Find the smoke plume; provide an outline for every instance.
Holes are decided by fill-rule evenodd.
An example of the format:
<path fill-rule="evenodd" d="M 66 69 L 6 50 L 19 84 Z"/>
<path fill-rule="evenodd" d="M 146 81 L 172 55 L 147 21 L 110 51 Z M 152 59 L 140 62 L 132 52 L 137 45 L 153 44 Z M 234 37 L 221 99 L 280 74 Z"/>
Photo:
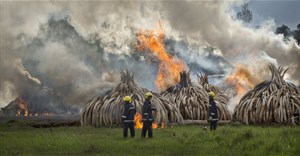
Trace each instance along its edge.
<path fill-rule="evenodd" d="M 247 28 L 241 23 L 232 19 L 229 13 L 230 7 L 236 4 L 231 2 L 210 1 L 158 2 L 99 2 L 95 1 L 89 2 L 50 2 L 0 2 L 0 20 L 1 35 L 0 42 L 0 68 L 1 74 L 0 81 L 1 97 L 0 106 L 6 105 L 8 101 L 12 100 L 19 96 L 30 94 L 32 88 L 42 85 L 52 89 L 57 94 L 72 104 L 82 105 L 94 96 L 101 94 L 108 90 L 119 81 L 119 71 L 126 68 L 135 74 L 136 81 L 143 86 L 151 90 L 155 90 L 154 84 L 157 72 L 157 63 L 146 61 L 142 53 L 137 53 L 131 44 L 135 41 L 135 33 L 139 30 L 155 28 L 157 23 L 160 19 L 166 36 L 166 48 L 169 53 L 185 61 L 188 67 L 195 73 L 226 74 L 231 71 L 235 64 L 242 61 L 248 57 L 247 53 L 256 53 L 258 57 L 266 62 L 274 58 L 281 65 L 286 65 L 292 68 L 289 74 L 294 82 L 299 79 L 300 70 L 299 65 L 300 60 L 299 47 L 292 38 L 288 44 L 284 42 L 281 35 L 275 35 L 272 30 L 273 23 L 267 24 L 258 29 Z M 265 67 L 257 66 L 252 59 L 252 66 L 265 71 Z M 259 57 L 264 54 L 268 57 Z"/>
<path fill-rule="evenodd" d="M 241 22 L 233 20 L 228 12 L 233 3 L 224 1 L 208 1 L 194 2 L 189 2 L 164 3 L 166 10 L 166 14 L 173 29 L 185 34 L 191 38 L 200 42 L 206 43 L 221 50 L 222 54 L 231 61 L 233 57 L 242 53 L 253 53 L 259 51 L 266 52 L 271 57 L 276 59 L 279 64 L 293 68 L 293 72 L 291 74 L 294 80 L 298 81 L 300 74 L 300 52 L 299 47 L 293 38 L 289 43 L 283 42 L 283 36 L 274 34 L 271 28 L 275 26 L 272 22 L 268 22 L 259 29 L 254 29 L 243 26 Z M 240 62 L 247 57 L 239 59 Z M 183 12 L 180 10 L 186 10 Z M 253 63 L 255 63 L 254 59 Z"/>

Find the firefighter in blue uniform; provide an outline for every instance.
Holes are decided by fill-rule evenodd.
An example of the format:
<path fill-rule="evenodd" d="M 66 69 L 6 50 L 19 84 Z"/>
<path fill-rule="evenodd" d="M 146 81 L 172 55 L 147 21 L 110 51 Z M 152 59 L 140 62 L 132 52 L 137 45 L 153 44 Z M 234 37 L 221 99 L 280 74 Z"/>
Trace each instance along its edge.
<path fill-rule="evenodd" d="M 136 108 L 135 107 L 131 102 L 131 98 L 130 96 L 126 96 L 123 98 L 124 104 L 125 102 L 124 107 L 124 112 L 122 116 L 123 122 L 123 137 L 126 138 L 127 138 L 128 132 L 128 127 L 130 130 L 131 137 L 133 137 L 135 136 L 134 121 L 134 117 L 136 112 Z"/>
<path fill-rule="evenodd" d="M 145 95 L 145 101 L 143 105 L 142 112 L 142 123 L 143 121 L 142 133 L 141 137 L 144 138 L 145 138 L 145 137 L 148 130 L 148 137 L 151 138 L 153 137 L 152 128 L 152 123 L 154 119 L 153 120 L 152 110 L 156 110 L 155 109 L 151 104 L 151 101 L 150 101 L 152 97 L 153 96 L 151 92 L 147 92 Z"/>
<path fill-rule="evenodd" d="M 210 131 L 216 130 L 217 126 L 218 118 L 218 113 L 216 103 L 214 100 L 215 98 L 215 94 L 216 93 L 212 92 L 207 93 L 209 94 L 209 105 L 208 116 L 208 120 L 210 123 Z"/>

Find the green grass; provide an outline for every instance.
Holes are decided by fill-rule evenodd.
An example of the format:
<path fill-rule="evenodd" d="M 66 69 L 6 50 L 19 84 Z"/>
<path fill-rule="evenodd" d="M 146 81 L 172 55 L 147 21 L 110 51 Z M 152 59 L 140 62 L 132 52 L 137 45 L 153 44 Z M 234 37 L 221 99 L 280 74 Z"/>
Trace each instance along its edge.
<path fill-rule="evenodd" d="M 238 127 L 230 126 L 219 126 L 216 132 L 204 131 L 201 128 L 205 126 L 192 125 L 186 126 L 176 126 L 172 128 L 160 129 L 154 130 L 154 138 L 142 140 L 140 137 L 141 130 L 136 130 L 136 138 L 122 139 L 122 128 L 108 128 L 76 127 L 42 128 L 39 129 L 28 127 L 25 123 L 0 124 L 0 155 L 101 155 L 192 155 L 282 155 L 300 155 L 300 127 L 280 126 L 273 127 L 271 126 L 242 126 Z"/>

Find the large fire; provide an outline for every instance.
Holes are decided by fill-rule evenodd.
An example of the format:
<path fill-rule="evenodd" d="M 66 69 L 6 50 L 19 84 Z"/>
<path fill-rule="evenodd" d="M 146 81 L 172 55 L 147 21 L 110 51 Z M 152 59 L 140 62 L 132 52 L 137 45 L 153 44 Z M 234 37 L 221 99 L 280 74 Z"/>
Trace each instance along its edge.
<path fill-rule="evenodd" d="M 143 125 L 142 119 L 142 115 L 140 113 L 136 113 L 134 117 L 135 128 L 138 129 L 142 129 Z M 155 122 L 152 123 L 152 128 L 155 129 L 159 128 L 158 127 L 158 124 Z M 162 123 L 160 128 L 166 128 L 166 124 L 164 123 Z"/>
<path fill-rule="evenodd" d="M 245 65 L 241 64 L 238 64 L 236 67 L 235 71 L 229 76 L 226 79 L 226 81 L 230 83 L 231 85 L 235 85 L 236 86 L 236 90 L 238 95 L 243 95 L 249 88 L 253 88 L 257 84 L 257 80 L 252 76 L 250 69 L 248 69 Z"/>
<path fill-rule="evenodd" d="M 138 44 L 136 48 L 141 51 L 144 50 L 149 50 L 159 61 L 158 74 L 155 83 L 156 87 L 159 91 L 167 89 L 169 87 L 174 85 L 178 83 L 180 79 L 180 77 L 179 73 L 187 68 L 184 62 L 171 56 L 172 55 L 168 54 L 164 46 L 164 43 L 165 35 L 160 22 L 158 24 L 158 29 L 154 30 L 140 30 L 140 31 L 136 33 L 136 38 L 138 42 Z"/>

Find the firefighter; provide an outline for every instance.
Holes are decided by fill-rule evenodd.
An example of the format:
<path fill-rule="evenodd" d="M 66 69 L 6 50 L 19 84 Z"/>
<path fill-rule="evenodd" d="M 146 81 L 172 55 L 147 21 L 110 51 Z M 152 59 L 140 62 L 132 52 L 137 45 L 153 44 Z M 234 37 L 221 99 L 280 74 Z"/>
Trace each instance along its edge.
<path fill-rule="evenodd" d="M 208 120 L 210 123 L 210 131 L 216 130 L 217 126 L 218 118 L 218 113 L 216 104 L 214 100 L 215 98 L 215 94 L 216 93 L 212 92 L 207 93 L 209 94 L 209 105 L 208 116 Z"/>
<path fill-rule="evenodd" d="M 126 96 L 123 98 L 124 104 L 125 102 L 124 107 L 124 112 L 122 116 L 123 122 L 123 137 L 126 138 L 127 138 L 128 132 L 128 128 L 130 129 L 130 133 L 132 138 L 135 136 L 134 121 L 134 117 L 136 112 L 136 108 L 135 107 L 131 102 L 131 98 L 130 96 Z"/>
<path fill-rule="evenodd" d="M 144 138 L 145 138 L 145 137 L 148 130 L 148 137 L 151 138 L 153 137 L 152 129 L 152 125 L 153 119 L 152 111 L 153 109 L 155 112 L 155 108 L 151 106 L 151 101 L 150 101 L 152 97 L 153 96 L 151 92 L 147 92 L 145 95 L 145 101 L 143 105 L 142 112 L 142 123 L 143 121 L 142 133 L 141 137 Z"/>

